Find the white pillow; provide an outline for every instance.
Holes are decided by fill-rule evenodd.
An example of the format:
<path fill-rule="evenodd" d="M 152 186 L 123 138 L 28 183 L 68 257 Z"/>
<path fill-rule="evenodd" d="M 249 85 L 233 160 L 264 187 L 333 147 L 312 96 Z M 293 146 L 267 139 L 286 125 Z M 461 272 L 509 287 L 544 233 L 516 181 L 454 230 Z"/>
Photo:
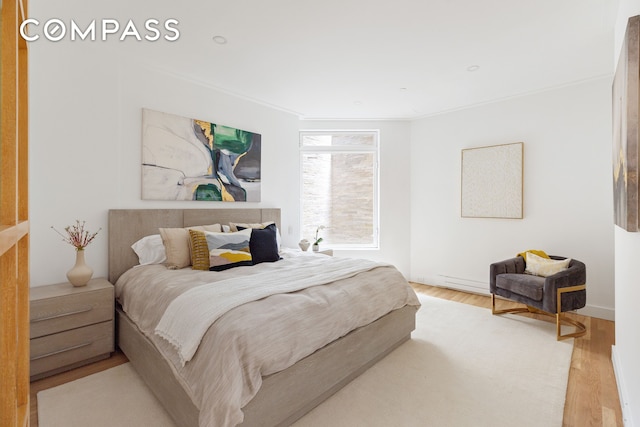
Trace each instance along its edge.
<path fill-rule="evenodd" d="M 526 264 L 525 273 L 526 273 L 543 277 L 547 277 L 555 274 L 568 268 L 571 258 L 567 258 L 563 260 L 554 260 L 541 257 L 531 252 L 526 252 Z"/>
<path fill-rule="evenodd" d="M 146 236 L 134 243 L 131 247 L 138 256 L 140 265 L 159 264 L 165 263 L 167 259 L 164 245 L 161 237 L 158 233 L 154 235 Z"/>

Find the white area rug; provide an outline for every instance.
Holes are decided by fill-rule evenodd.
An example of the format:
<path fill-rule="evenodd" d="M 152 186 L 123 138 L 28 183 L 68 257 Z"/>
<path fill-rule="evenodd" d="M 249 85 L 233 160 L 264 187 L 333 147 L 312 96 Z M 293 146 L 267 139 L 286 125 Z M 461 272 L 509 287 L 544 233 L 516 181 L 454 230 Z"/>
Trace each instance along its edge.
<path fill-rule="evenodd" d="M 492 316 L 490 310 L 420 295 L 423 306 L 418 313 L 416 330 L 410 340 L 297 422 L 295 427 L 356 426 L 433 426 L 442 427 L 561 426 L 573 340 L 555 341 L 555 324 L 514 315 Z M 39 427 L 113 427 L 136 427 L 141 426 L 174 427 L 173 423 L 128 363 L 42 392 L 37 394 Z"/>

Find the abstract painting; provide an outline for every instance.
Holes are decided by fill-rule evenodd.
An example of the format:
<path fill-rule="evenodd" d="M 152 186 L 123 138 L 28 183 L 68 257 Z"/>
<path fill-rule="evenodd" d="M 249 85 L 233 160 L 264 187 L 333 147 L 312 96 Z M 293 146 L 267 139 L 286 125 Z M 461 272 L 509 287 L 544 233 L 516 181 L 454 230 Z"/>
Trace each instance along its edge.
<path fill-rule="evenodd" d="M 613 164 L 614 224 L 630 232 L 639 232 L 639 175 L 638 149 L 639 145 L 639 129 L 640 53 L 640 16 L 630 17 L 627 25 L 626 32 L 614 79 L 612 91 L 613 127 Z"/>
<path fill-rule="evenodd" d="M 146 200 L 186 200 L 243 202 L 259 202 L 261 191 L 261 135 L 256 133 L 208 122 L 203 120 L 193 119 L 147 109 L 143 109 L 142 126 L 142 198 Z"/>
<path fill-rule="evenodd" d="M 523 218 L 523 142 L 465 149 L 462 150 L 461 175 L 461 217 L 489 218 L 512 218 L 519 219 Z"/>

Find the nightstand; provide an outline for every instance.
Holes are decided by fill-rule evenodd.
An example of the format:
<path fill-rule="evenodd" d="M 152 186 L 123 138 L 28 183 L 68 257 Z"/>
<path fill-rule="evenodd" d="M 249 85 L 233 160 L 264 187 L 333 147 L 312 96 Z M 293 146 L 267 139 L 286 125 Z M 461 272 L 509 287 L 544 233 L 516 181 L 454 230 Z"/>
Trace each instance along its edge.
<path fill-rule="evenodd" d="M 114 350 L 114 286 L 104 278 L 97 278 L 89 281 L 86 286 L 75 287 L 69 283 L 62 283 L 30 288 L 30 376 L 32 381 L 102 359 L 109 357 Z"/>
<path fill-rule="evenodd" d="M 313 252 L 316 254 L 321 254 L 331 256 L 333 256 L 333 250 L 331 249 L 324 249 L 326 250 L 321 250 Z"/>

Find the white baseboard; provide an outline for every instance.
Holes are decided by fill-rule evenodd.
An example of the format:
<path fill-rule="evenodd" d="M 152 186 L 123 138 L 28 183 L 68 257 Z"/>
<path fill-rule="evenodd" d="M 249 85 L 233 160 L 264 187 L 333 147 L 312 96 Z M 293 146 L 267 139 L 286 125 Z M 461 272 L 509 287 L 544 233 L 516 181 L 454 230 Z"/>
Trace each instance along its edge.
<path fill-rule="evenodd" d="M 481 294 L 485 295 L 489 295 L 489 284 L 485 282 L 475 280 L 456 277 L 443 275 L 437 275 L 441 286 L 453 289 L 457 289 L 469 292 Z"/>
<path fill-rule="evenodd" d="M 582 315 L 613 321 L 615 321 L 615 309 L 587 304 L 584 308 L 577 310 L 578 313 Z"/>
<path fill-rule="evenodd" d="M 625 384 L 624 383 L 624 377 L 622 372 L 622 368 L 620 364 L 615 345 L 612 345 L 612 360 L 613 368 L 615 376 L 622 413 L 624 427 L 634 427 L 633 419 L 628 402 Z"/>
<path fill-rule="evenodd" d="M 489 290 L 489 283 L 475 280 L 456 277 L 439 274 L 437 278 L 435 286 L 439 286 L 483 295 L 490 295 Z M 615 321 L 615 309 L 611 308 L 587 304 L 584 308 L 577 310 L 577 313 L 587 316 L 613 321 Z M 420 277 L 412 281 L 419 283 L 423 283 Z"/>

